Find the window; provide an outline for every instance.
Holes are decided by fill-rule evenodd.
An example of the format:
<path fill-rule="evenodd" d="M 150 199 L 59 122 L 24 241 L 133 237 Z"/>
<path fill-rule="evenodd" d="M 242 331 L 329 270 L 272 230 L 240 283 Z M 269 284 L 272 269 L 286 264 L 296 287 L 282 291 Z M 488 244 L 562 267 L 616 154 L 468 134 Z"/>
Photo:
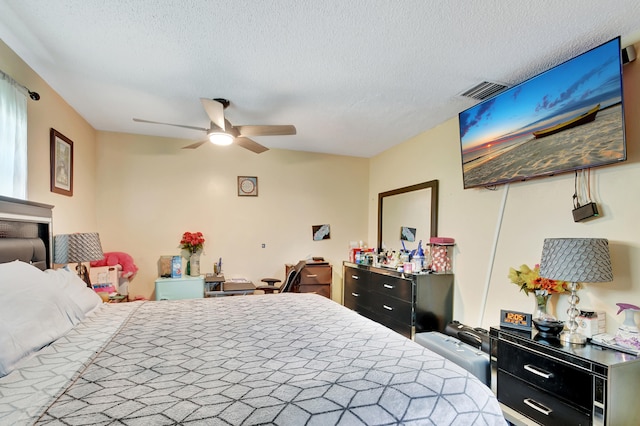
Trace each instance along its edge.
<path fill-rule="evenodd" d="M 0 71 L 0 195 L 23 199 L 27 197 L 27 98 L 15 81 Z"/>

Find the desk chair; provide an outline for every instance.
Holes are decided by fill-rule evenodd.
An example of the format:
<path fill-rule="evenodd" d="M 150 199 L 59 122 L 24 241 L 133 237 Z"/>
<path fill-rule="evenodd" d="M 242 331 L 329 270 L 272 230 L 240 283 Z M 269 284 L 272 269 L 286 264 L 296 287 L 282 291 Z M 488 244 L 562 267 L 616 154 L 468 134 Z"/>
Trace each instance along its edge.
<path fill-rule="evenodd" d="M 269 283 L 266 285 L 257 286 L 255 290 L 261 290 L 265 292 L 265 294 L 273 294 L 276 290 L 280 293 L 287 292 L 297 292 L 297 288 L 300 281 L 300 273 L 306 264 L 305 260 L 301 260 L 288 273 L 284 283 L 279 286 L 275 286 L 275 283 L 282 281 L 274 278 L 263 278 L 261 281 Z"/>

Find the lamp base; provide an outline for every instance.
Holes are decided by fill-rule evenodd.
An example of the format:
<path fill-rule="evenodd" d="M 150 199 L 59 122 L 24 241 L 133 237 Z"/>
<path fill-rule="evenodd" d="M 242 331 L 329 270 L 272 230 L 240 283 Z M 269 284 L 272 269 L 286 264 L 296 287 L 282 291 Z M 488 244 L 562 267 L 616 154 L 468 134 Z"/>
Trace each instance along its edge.
<path fill-rule="evenodd" d="M 81 264 L 83 263 L 78 263 L 76 267 L 76 271 L 79 277 L 86 283 L 88 288 L 93 289 L 93 287 L 90 281 L 88 270 L 85 265 Z"/>
<path fill-rule="evenodd" d="M 587 340 L 586 336 L 583 335 L 577 332 L 567 331 L 562 331 L 558 337 L 561 342 L 573 344 L 578 344 L 582 345 L 586 344 Z"/>
<path fill-rule="evenodd" d="M 568 329 L 559 334 L 559 340 L 564 343 L 585 345 L 588 338 L 577 331 L 578 325 L 576 318 L 579 312 L 576 305 L 579 303 L 580 299 L 577 295 L 577 282 L 571 282 L 570 287 L 571 293 L 569 300 L 570 305 L 566 312 L 569 314 L 569 320 L 567 324 Z"/>

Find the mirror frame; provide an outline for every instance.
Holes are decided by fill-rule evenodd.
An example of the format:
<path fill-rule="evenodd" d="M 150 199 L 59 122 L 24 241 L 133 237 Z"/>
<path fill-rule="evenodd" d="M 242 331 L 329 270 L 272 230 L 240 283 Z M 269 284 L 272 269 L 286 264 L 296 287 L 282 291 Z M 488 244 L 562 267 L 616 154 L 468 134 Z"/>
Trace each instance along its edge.
<path fill-rule="evenodd" d="M 400 188 L 384 192 L 378 193 L 378 230 L 377 247 L 380 251 L 382 248 L 382 244 L 383 202 L 386 197 L 424 189 L 431 189 L 430 237 L 435 237 L 439 234 L 437 233 L 438 217 L 438 179 L 429 181 Z"/>

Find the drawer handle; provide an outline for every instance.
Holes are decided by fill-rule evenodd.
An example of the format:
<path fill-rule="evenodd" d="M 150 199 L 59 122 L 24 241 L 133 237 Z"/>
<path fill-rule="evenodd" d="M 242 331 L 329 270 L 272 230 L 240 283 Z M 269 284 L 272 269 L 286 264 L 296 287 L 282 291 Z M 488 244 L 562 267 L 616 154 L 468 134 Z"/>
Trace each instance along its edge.
<path fill-rule="evenodd" d="M 545 415 L 549 416 L 552 412 L 553 410 L 549 408 L 530 398 L 527 398 L 522 401 L 526 404 L 526 405 L 539 412 Z"/>
<path fill-rule="evenodd" d="M 317 276 L 317 274 L 308 274 L 307 277 L 310 278 L 316 278 Z"/>
<path fill-rule="evenodd" d="M 396 287 L 388 284 L 384 284 L 383 286 L 388 289 L 393 289 Z"/>
<path fill-rule="evenodd" d="M 350 276 L 353 278 L 351 279 L 358 280 L 359 278 L 359 276 L 355 275 Z"/>
<path fill-rule="evenodd" d="M 546 379 L 553 377 L 553 373 L 550 373 L 546 371 L 536 368 L 536 367 L 529 364 L 525 364 L 527 365 L 524 365 L 524 369 L 532 373 L 542 377 Z"/>
<path fill-rule="evenodd" d="M 355 297 L 359 297 L 359 294 L 357 293 L 353 293 L 352 291 L 351 295 Z"/>
<path fill-rule="evenodd" d="M 382 305 L 384 309 L 391 311 L 393 311 L 393 308 L 387 305 L 384 304 Z"/>

